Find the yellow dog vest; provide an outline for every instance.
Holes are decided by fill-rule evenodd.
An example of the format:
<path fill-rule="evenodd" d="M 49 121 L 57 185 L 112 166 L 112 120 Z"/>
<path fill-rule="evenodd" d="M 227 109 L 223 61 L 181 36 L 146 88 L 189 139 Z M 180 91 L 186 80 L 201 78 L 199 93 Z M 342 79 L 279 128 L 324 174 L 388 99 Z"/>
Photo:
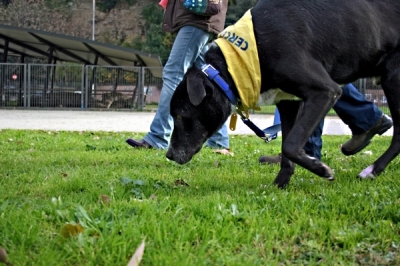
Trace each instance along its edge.
<path fill-rule="evenodd" d="M 253 30 L 253 25 L 250 10 L 248 10 L 240 20 L 235 24 L 228 27 L 219 34 L 217 40 L 215 41 L 220 48 L 228 64 L 228 70 L 234 81 L 239 93 L 240 101 L 239 108 L 244 111 L 251 109 L 258 109 L 258 102 L 260 94 L 261 78 L 258 53 Z"/>

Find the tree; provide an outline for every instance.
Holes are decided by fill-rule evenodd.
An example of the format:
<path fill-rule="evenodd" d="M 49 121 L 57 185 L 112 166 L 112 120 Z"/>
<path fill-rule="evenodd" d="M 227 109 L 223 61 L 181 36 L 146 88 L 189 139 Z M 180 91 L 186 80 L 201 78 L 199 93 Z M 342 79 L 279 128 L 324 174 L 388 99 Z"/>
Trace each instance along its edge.
<path fill-rule="evenodd" d="M 88 19 L 87 9 L 78 7 L 82 4 L 82 1 L 76 0 L 0 0 L 0 23 L 19 27 L 36 29 L 90 39 L 91 35 L 90 18 Z M 158 54 L 164 65 L 167 60 L 174 40 L 174 35 L 170 33 L 165 33 L 161 30 L 163 15 L 163 11 L 159 4 L 159 0 L 147 0 L 147 5 L 144 6 L 141 12 L 142 20 L 138 21 L 137 27 L 141 29 L 140 35 L 127 36 L 120 29 L 120 24 L 122 17 L 114 16 L 113 27 L 112 29 L 103 30 L 99 39 L 100 41 L 154 54 Z M 229 6 L 227 15 L 226 26 L 233 24 L 243 15 L 245 11 L 254 6 L 258 0 L 229 0 Z M 118 4 L 124 3 L 130 6 L 138 3 L 138 0 L 98 0 L 96 3 L 99 9 L 110 10 L 113 12 L 113 8 Z M 74 2 L 72 9 L 71 3 Z"/>
<path fill-rule="evenodd" d="M 122 46 L 133 48 L 131 49 L 139 50 L 159 55 L 164 65 L 167 60 L 175 37 L 171 34 L 162 32 L 161 28 L 163 13 L 158 4 L 159 1 L 153 1 L 143 8 L 142 15 L 144 21 L 144 25 L 142 25 L 142 36 L 134 36 L 128 39 Z M 250 8 L 254 6 L 257 2 L 257 0 L 229 0 L 229 5 L 227 15 L 226 26 L 233 24 Z"/>
<path fill-rule="evenodd" d="M 158 54 L 161 58 L 163 65 L 167 61 L 169 53 L 173 43 L 174 37 L 169 33 L 164 33 L 161 28 L 163 13 L 163 11 L 160 6 L 159 8 L 158 1 L 153 1 L 144 7 L 141 14 L 145 23 L 142 25 L 141 36 L 133 36 L 125 41 L 122 46 L 134 49 L 143 51 L 154 54 Z"/>
<path fill-rule="evenodd" d="M 117 5 L 118 1 L 119 0 L 99 0 L 96 2 L 96 6 L 98 6 L 101 11 L 106 12 L 110 11 L 111 10 Z"/>
<path fill-rule="evenodd" d="M 258 1 L 259 0 L 235 0 L 235 3 L 233 3 L 228 6 L 228 10 L 226 19 L 225 26 L 228 26 L 233 24 L 237 22 L 243 15 L 246 11 L 255 6 Z"/>
<path fill-rule="evenodd" d="M 62 15 L 56 12 L 49 12 L 49 10 L 45 4 L 43 0 L 36 1 L 32 1 L 28 2 L 23 0 L 14 0 L 4 8 L 0 9 L 0 23 L 5 24 L 11 25 L 19 27 L 29 28 L 42 30 L 46 29 L 50 31 L 56 32 L 66 24 L 62 23 L 65 21 Z M 58 23 L 54 23 L 55 20 Z"/>
<path fill-rule="evenodd" d="M 67 0 L 13 0 L 7 5 L 0 5 L 0 24 L 10 25 L 18 27 L 35 29 L 50 32 L 54 32 L 78 37 L 89 38 L 91 35 L 90 27 L 87 26 L 86 10 L 79 9 L 73 10 L 68 6 Z M 72 19 L 73 12 L 80 14 L 82 15 L 77 15 L 75 19 Z"/>
<path fill-rule="evenodd" d="M 11 0 L 0 0 L 0 4 L 5 5 L 3 6 L 8 6 L 11 2 Z"/>

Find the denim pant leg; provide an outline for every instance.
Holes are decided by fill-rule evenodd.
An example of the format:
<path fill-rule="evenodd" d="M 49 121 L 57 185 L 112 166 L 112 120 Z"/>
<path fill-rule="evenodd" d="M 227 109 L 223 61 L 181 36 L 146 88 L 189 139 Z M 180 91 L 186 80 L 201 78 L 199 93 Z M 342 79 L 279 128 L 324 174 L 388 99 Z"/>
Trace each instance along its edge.
<path fill-rule="evenodd" d="M 277 107 L 274 114 L 274 118 L 273 125 L 277 125 L 281 123 L 280 116 L 280 114 Z M 277 133 L 273 133 L 268 136 L 272 139 L 276 139 L 278 137 L 278 133 L 280 132 L 275 132 Z"/>
<path fill-rule="evenodd" d="M 318 159 L 321 160 L 321 152 L 323 143 L 322 142 L 322 134 L 324 122 L 324 118 L 318 125 L 317 127 L 309 138 L 307 142 L 304 146 L 303 148 L 306 154 L 310 156 Z"/>
<path fill-rule="evenodd" d="M 310 156 L 318 159 L 321 160 L 322 140 L 322 133 L 324 124 L 324 120 L 322 120 L 309 138 L 307 142 L 304 146 L 303 149 L 305 150 L 306 154 Z M 279 109 L 276 109 L 274 117 L 274 125 L 280 123 L 280 114 L 278 110 Z"/>
<path fill-rule="evenodd" d="M 170 102 L 175 89 L 182 80 L 184 75 L 188 69 L 193 64 L 200 53 L 211 37 L 211 34 L 193 26 L 184 26 L 179 31 L 173 45 L 167 62 L 163 70 L 163 84 L 160 96 L 158 108 L 150 127 L 150 131 L 144 138 L 145 141 L 154 147 L 160 149 L 168 149 L 169 141 L 173 126 L 173 120 L 170 114 Z"/>
<path fill-rule="evenodd" d="M 333 108 L 338 115 L 344 123 L 348 125 L 353 135 L 358 135 L 363 133 L 370 129 L 380 119 L 382 115 L 382 111 L 372 102 L 367 100 L 364 95 L 357 90 L 351 83 L 349 83 L 342 87 L 343 92 L 341 96 L 336 103 Z"/>

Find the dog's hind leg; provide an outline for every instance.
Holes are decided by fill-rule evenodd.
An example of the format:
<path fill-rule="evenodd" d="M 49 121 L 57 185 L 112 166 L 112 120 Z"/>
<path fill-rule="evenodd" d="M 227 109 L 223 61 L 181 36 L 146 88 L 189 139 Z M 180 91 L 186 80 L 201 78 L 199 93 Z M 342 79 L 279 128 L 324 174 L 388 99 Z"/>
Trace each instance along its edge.
<path fill-rule="evenodd" d="M 373 164 L 369 166 L 360 173 L 358 177 L 365 178 L 374 178 L 382 172 L 386 167 L 400 152 L 400 81 L 400 49 L 397 53 L 393 54 L 390 58 L 385 61 L 386 65 L 386 72 L 381 78 L 381 84 L 384 91 L 391 114 L 393 121 L 393 135 L 392 140 L 389 147 Z"/>

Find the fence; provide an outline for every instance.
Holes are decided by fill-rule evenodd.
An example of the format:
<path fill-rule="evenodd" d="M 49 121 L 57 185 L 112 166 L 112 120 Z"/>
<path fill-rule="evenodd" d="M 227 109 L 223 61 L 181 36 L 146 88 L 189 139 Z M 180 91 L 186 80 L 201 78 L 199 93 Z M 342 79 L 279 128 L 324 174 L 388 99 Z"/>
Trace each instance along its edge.
<path fill-rule="evenodd" d="M 94 66 L 55 64 L 13 64 L 1 63 L 0 68 L 0 93 L 1 97 L 0 106 L 5 107 L 17 107 L 26 108 L 35 107 L 58 108 L 95 108 L 118 109 L 143 109 L 147 104 L 158 103 L 162 82 L 161 78 L 153 76 L 152 72 L 155 68 L 138 67 Z"/>
<path fill-rule="evenodd" d="M 43 108 L 77 108 L 88 109 L 92 108 L 111 109 L 128 109 L 141 110 L 150 104 L 158 104 L 162 83 L 162 79 L 153 75 L 154 70 L 160 73 L 159 68 L 136 67 L 94 66 L 55 64 L 18 64 L 0 63 L 0 83 L 1 107 L 28 108 L 36 107 Z M 387 102 L 381 87 L 373 84 L 371 79 L 360 79 L 353 84 L 371 101 L 387 110 Z M 265 113 L 273 113 L 276 106 L 267 106 L 261 110 Z"/>

